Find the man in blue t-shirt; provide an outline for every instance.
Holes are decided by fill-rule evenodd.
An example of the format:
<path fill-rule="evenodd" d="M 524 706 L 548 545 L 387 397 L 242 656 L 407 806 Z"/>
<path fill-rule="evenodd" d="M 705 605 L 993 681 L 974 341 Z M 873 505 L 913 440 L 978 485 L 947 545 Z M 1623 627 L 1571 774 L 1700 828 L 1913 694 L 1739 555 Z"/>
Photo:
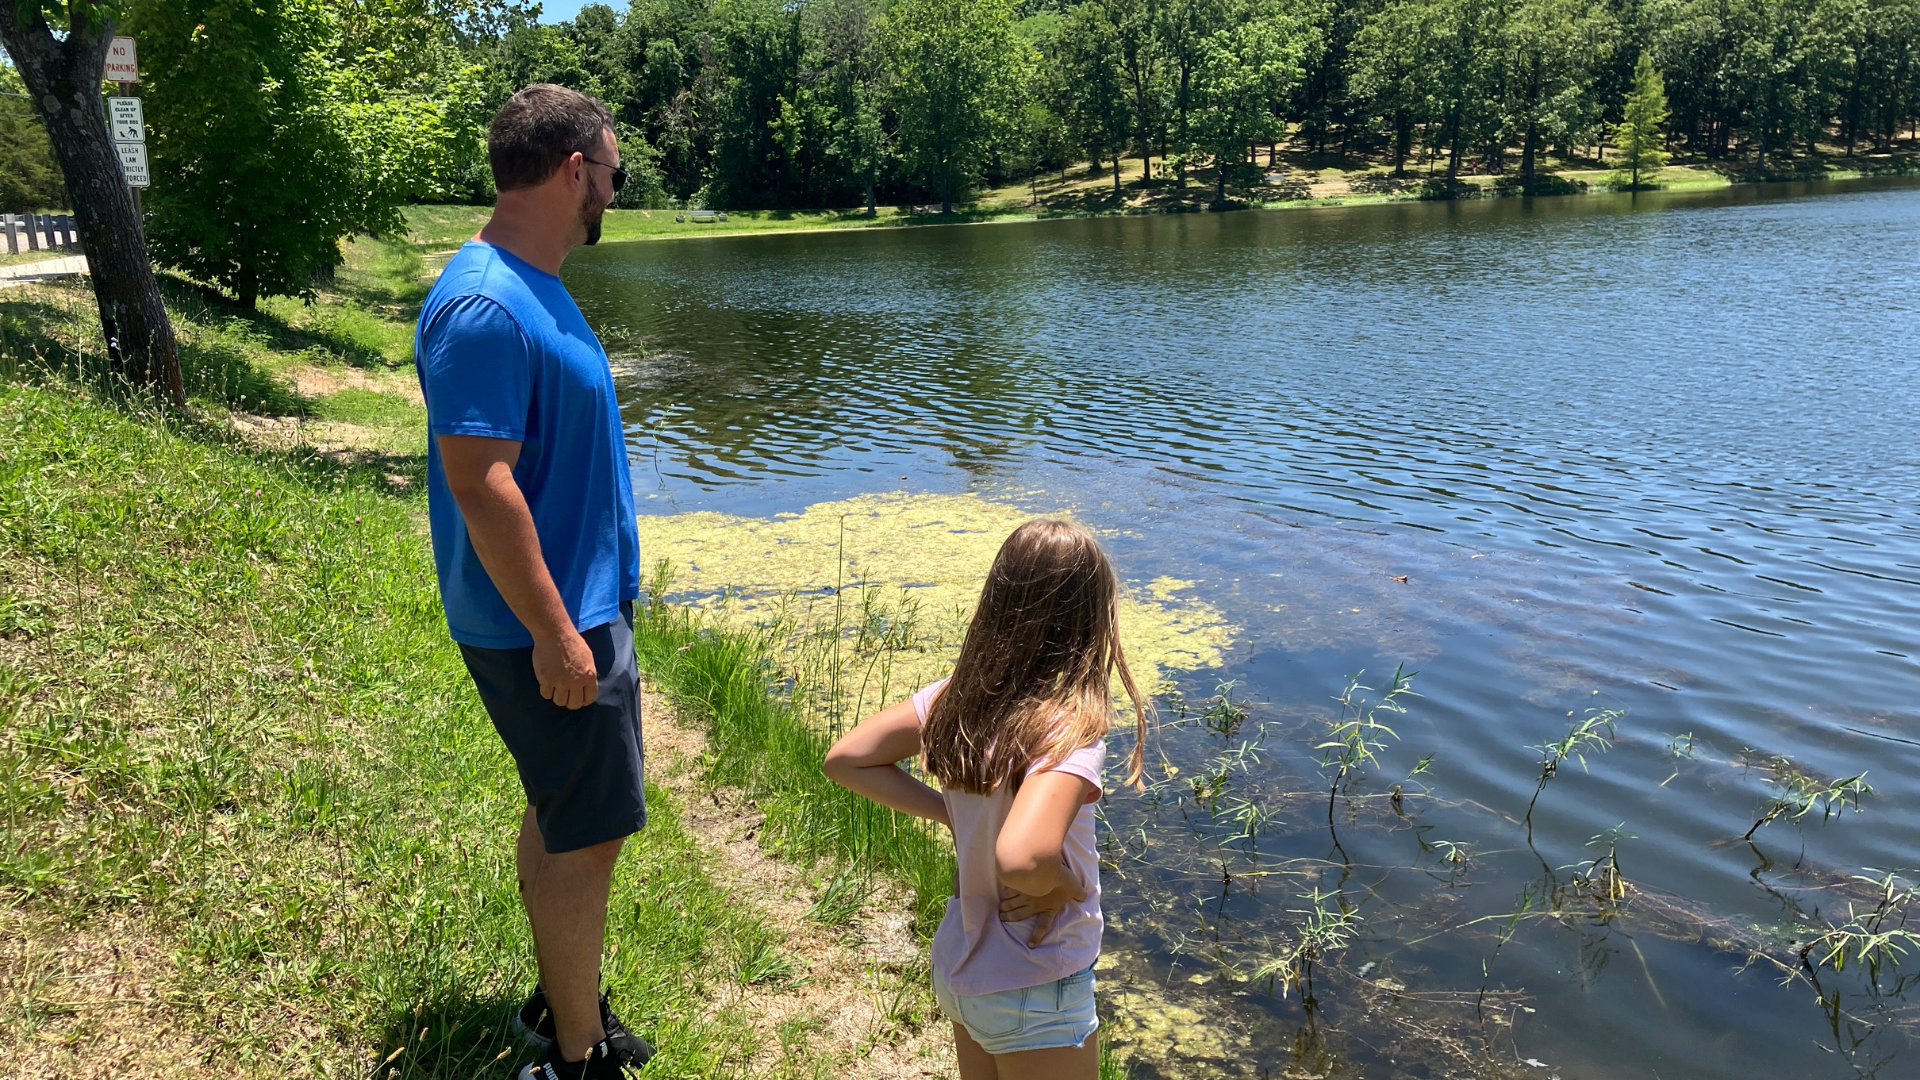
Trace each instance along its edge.
<path fill-rule="evenodd" d="M 428 478 L 430 525 L 443 607 L 483 704 L 516 763 L 527 801 L 516 849 L 517 877 L 535 942 L 541 980 L 518 1014 L 516 1028 L 545 1051 L 519 1073 L 521 1080 L 619 1076 L 622 1066 L 643 1064 L 653 1049 L 619 1022 L 598 988 L 611 872 L 624 839 L 645 824 L 639 687 L 632 640 L 632 602 L 638 595 L 638 540 L 624 435 L 606 354 L 557 275 L 569 251 L 598 240 L 603 212 L 625 180 L 609 112 L 599 100 L 545 83 L 515 93 L 491 124 L 487 149 L 499 197 L 491 220 L 452 258 L 423 305 L 414 349 L 429 422 Z"/>

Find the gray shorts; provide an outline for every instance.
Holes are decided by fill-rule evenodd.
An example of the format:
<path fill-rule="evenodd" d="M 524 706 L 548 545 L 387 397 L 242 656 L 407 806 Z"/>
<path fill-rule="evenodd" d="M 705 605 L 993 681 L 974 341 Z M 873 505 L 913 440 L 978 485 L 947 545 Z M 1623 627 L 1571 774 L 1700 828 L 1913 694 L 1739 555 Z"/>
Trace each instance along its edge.
<path fill-rule="evenodd" d="M 489 716 L 514 759 L 547 852 L 557 854 L 624 838 L 646 824 L 640 690 L 632 639 L 632 604 L 622 604 L 622 618 L 581 632 L 594 657 L 599 680 L 596 701 L 580 710 L 568 710 L 542 697 L 531 659 L 532 646 L 496 650 L 460 644 L 466 665 Z"/>

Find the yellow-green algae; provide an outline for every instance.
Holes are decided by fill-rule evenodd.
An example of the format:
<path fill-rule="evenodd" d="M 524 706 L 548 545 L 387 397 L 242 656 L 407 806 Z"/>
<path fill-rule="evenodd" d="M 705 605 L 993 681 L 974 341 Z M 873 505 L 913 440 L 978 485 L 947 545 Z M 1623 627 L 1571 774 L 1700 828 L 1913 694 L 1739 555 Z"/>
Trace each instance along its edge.
<path fill-rule="evenodd" d="M 996 552 L 1012 530 L 1035 514 L 972 494 L 887 493 L 814 504 L 801 513 L 754 519 L 707 511 L 638 519 L 644 562 L 668 561 L 675 591 L 692 594 L 726 618 L 765 624 L 781 618 L 858 620 L 856 589 L 887 589 L 894 605 L 916 605 L 931 632 L 895 658 L 889 680 L 895 688 L 915 686 L 941 675 Z M 1160 684 L 1170 672 L 1217 667 L 1238 632 L 1212 604 L 1180 595 L 1195 583 L 1163 577 L 1128 591 L 1122 603 L 1122 635 L 1129 662 L 1145 688 Z"/>

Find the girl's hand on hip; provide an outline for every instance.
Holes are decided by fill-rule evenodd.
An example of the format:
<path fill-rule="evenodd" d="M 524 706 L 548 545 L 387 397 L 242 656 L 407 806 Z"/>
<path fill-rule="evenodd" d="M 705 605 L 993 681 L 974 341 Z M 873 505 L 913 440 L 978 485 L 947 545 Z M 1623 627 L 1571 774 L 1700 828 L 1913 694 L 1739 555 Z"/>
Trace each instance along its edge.
<path fill-rule="evenodd" d="M 1028 942 L 1029 948 L 1036 947 L 1052 929 L 1059 913 L 1070 903 L 1086 899 L 1086 891 L 1075 882 L 1058 887 L 1047 894 L 1037 896 L 1029 895 L 1007 886 L 1001 888 L 1000 919 L 1004 922 L 1017 922 L 1032 919 L 1034 923 Z"/>

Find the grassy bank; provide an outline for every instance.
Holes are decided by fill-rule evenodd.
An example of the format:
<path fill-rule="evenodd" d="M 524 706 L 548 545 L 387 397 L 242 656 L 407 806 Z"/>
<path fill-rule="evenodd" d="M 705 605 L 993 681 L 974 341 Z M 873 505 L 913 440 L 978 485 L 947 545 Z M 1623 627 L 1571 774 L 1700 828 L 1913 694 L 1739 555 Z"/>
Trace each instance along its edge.
<path fill-rule="evenodd" d="M 1184 187 L 1169 179 L 1144 180 L 1138 157 L 1121 160 L 1122 185 L 1116 195 L 1110 169 L 1090 170 L 1083 165 L 980 191 L 950 214 L 936 213 L 937 206 L 880 206 L 871 218 L 861 209 L 728 211 L 728 221 L 696 222 L 677 210 L 612 210 L 605 215 L 602 243 L 792 232 L 1021 221 L 1049 218 L 1208 211 L 1215 200 L 1214 174 L 1208 169 L 1194 171 Z M 1516 177 L 1467 172 L 1450 185 L 1411 164 L 1405 177 L 1394 177 L 1386 166 L 1361 159 L 1341 166 L 1291 152 L 1269 171 L 1252 170 L 1228 186 L 1229 209 L 1273 210 L 1374 204 L 1434 197 L 1473 198 L 1523 194 Z M 1759 176 L 1731 163 L 1675 163 L 1646 181 L 1662 190 L 1697 191 L 1772 180 L 1852 179 L 1881 172 L 1915 172 L 1916 162 L 1907 158 L 1808 160 L 1795 171 Z M 424 206 L 406 210 L 412 235 L 426 250 L 449 251 L 486 221 L 486 207 Z M 1610 190 L 1619 177 L 1603 162 L 1580 162 L 1544 173 L 1528 194 L 1557 195 Z"/>
<path fill-rule="evenodd" d="M 775 641 L 770 636 L 712 630 L 697 613 L 658 602 L 659 587 L 636 628 L 636 651 L 647 678 L 707 729 L 709 752 L 705 765 L 709 781 L 739 787 L 767 813 L 765 842 L 789 857 L 804 861 L 827 860 L 843 868 L 841 889 L 865 895 L 876 875 L 890 877 L 911 891 L 917 929 L 928 938 L 940 920 L 955 870 L 951 846 L 943 835 L 923 821 L 883 808 L 827 781 L 819 766 L 833 736 L 807 724 L 781 690 L 786 677 L 776 665 Z"/>
<path fill-rule="evenodd" d="M 511 876 L 509 840 L 521 799 L 508 761 L 471 695 L 441 619 L 414 501 L 319 456 L 251 452 L 216 429 L 112 411 L 70 389 L 12 386 L 0 392 L 0 710 L 6 719 L 0 770 L 10 998 L 0 1025 L 13 1064 L 98 1073 L 99 1055 L 127 1055 L 116 1068 L 154 1073 L 149 1023 L 159 1020 L 176 1069 L 365 1076 L 377 1060 L 404 1076 L 504 1075 L 516 1057 L 505 1041 L 503 1015 L 532 983 L 529 951 Z M 678 827 L 673 801 L 653 791 L 654 821 L 622 864 L 614 902 L 609 986 L 664 1050 L 659 1074 L 718 1075 L 756 1049 L 740 1017 L 710 1006 L 712 985 L 746 977 L 777 937 L 708 877 L 701 854 Z M 88 945 L 102 943 L 155 958 L 135 998 L 102 997 Z"/>
<path fill-rule="evenodd" d="M 504 1017 L 532 983 L 531 954 L 511 877 L 510 844 L 522 799 L 508 759 L 474 698 L 439 611 L 419 492 L 423 420 L 408 361 L 412 317 L 431 277 L 432 218 L 423 234 L 396 244 L 361 240 L 315 306 L 277 300 L 245 312 L 172 277 L 164 282 L 195 404 L 186 417 L 150 409 L 104 376 L 90 293 L 77 281 L 22 287 L 0 301 L 0 576 L 0 1044 L 0 1067 L 78 1077 L 183 1074 L 470 1077 L 507 1074 L 525 1055 L 506 1042 Z M 723 873 L 709 844 L 684 828 L 674 794 L 650 786 L 651 822 L 622 860 L 611 910 L 608 987 L 633 1024 L 662 1047 L 648 1076 L 837 1075 L 854 1063 L 808 1052 L 827 1025 L 812 1014 L 768 1022 L 764 999 L 807 983 L 808 960 L 785 952 L 789 933 Z M 746 670 L 726 673 L 727 641 L 710 637 L 664 664 L 659 649 L 700 635 L 686 618 L 657 606 L 647 619 L 650 669 L 672 673 L 675 693 L 713 707 L 716 779 L 741 779 L 781 808 L 765 832 L 824 879 L 851 862 L 832 901 L 841 927 L 870 898 L 871 868 L 895 868 L 869 837 L 881 825 L 853 817 L 834 839 L 807 838 L 822 818 L 742 756 L 785 746 L 792 768 L 819 780 L 817 749 L 780 731 L 781 712 Z M 922 993 L 890 1008 L 893 1026 L 927 1022 Z M 899 978 L 868 969 L 875 987 Z"/>

